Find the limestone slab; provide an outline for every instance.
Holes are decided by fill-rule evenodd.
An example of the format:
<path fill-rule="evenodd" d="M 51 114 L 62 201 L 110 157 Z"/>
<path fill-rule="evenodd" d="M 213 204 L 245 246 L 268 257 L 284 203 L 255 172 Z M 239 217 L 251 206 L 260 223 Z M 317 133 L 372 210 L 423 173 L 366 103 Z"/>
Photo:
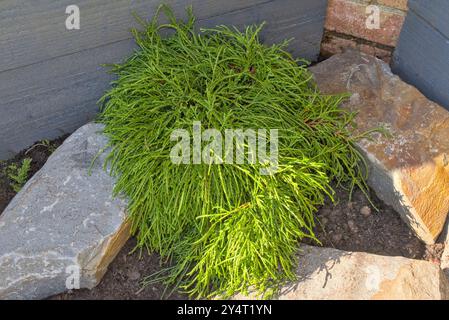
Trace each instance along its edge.
<path fill-rule="evenodd" d="M 126 219 L 127 200 L 119 197 L 112 198 L 114 180 L 103 168 L 103 162 L 107 152 L 101 154 L 92 166 L 92 161 L 99 151 L 106 147 L 108 140 L 99 133 L 102 129 L 101 125 L 87 124 L 75 132 L 52 154 L 43 168 L 32 177 L 0 216 L 0 299 L 41 299 L 79 286 L 83 288 L 91 288 L 98 284 L 109 264 L 129 237 L 129 225 Z"/>

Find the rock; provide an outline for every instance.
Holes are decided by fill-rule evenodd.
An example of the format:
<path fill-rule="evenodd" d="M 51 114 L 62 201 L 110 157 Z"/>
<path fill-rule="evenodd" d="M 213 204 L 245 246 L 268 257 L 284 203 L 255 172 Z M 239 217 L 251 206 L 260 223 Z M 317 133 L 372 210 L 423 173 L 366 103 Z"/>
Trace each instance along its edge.
<path fill-rule="evenodd" d="M 371 215 L 371 211 L 370 207 L 366 206 L 365 206 L 361 208 L 360 212 L 363 216 L 367 217 Z"/>
<path fill-rule="evenodd" d="M 134 270 L 128 272 L 127 276 L 129 280 L 134 281 L 139 280 L 141 276 L 139 272 Z"/>
<path fill-rule="evenodd" d="M 71 284 L 76 288 L 79 274 L 79 283 L 81 288 L 91 288 L 98 284 L 109 264 L 130 236 L 129 224 L 126 220 L 126 203 L 124 199 L 112 197 L 114 181 L 103 169 L 103 161 L 107 153 L 103 153 L 92 166 L 91 162 L 100 150 L 106 146 L 108 139 L 96 132 L 101 131 L 102 126 L 95 124 L 87 124 L 72 135 L 51 156 L 42 169 L 31 178 L 20 192 L 12 201 L 0 217 L 0 299 L 40 299 L 72 289 Z"/>
<path fill-rule="evenodd" d="M 357 233 L 358 231 L 358 229 L 353 220 L 349 220 L 347 223 L 349 228 L 352 233 Z"/>
<path fill-rule="evenodd" d="M 338 233 L 333 235 L 332 236 L 332 241 L 337 244 L 341 241 L 343 237 L 342 234 Z"/>
<path fill-rule="evenodd" d="M 370 171 L 369 184 L 384 202 L 394 207 L 422 240 L 428 244 L 433 244 L 443 229 L 449 210 L 449 112 L 426 98 L 416 89 L 400 80 L 400 78 L 392 74 L 388 65 L 374 57 L 353 51 L 348 51 L 331 58 L 311 68 L 319 87 L 323 93 L 332 94 L 348 92 L 352 95 L 342 107 L 348 110 L 358 112 L 356 123 L 358 128 L 355 134 L 383 126 L 392 136 L 374 134 L 372 140 L 364 139 L 358 142 L 358 146 L 368 161 Z"/>
<path fill-rule="evenodd" d="M 390 257 L 364 253 L 347 252 L 329 248 L 322 248 L 307 246 L 302 246 L 302 253 L 299 258 L 298 274 L 298 280 L 283 288 L 278 298 L 282 300 L 391 300 L 449 300 L 449 281 L 438 266 L 429 262 L 399 257 Z M 235 299 L 246 299 L 247 297 L 240 295 Z M 249 298 L 255 298 L 250 294 Z"/>
<path fill-rule="evenodd" d="M 347 207 L 350 211 L 351 210 L 354 208 L 354 202 L 349 202 L 347 203 Z"/>

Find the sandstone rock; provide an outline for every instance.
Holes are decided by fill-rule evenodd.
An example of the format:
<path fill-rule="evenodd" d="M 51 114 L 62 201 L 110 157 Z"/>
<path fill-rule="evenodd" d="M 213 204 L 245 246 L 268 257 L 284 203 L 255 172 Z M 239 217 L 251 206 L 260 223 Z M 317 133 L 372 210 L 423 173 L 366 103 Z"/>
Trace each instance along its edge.
<path fill-rule="evenodd" d="M 383 201 L 394 207 L 422 240 L 429 244 L 433 243 L 443 229 L 449 210 L 449 112 L 426 98 L 416 89 L 400 80 L 400 78 L 392 74 L 388 65 L 374 57 L 353 51 L 348 51 L 342 54 L 337 55 L 311 68 L 319 87 L 322 92 L 330 94 L 347 92 L 351 94 L 350 100 L 341 107 L 358 112 L 356 119 L 359 133 L 381 126 L 391 132 L 391 137 L 375 134 L 372 140 L 362 139 L 357 145 L 368 160 L 370 168 L 369 184 Z"/>
<path fill-rule="evenodd" d="M 129 225 L 126 221 L 126 201 L 119 198 L 112 198 L 113 180 L 103 169 L 102 164 L 106 153 L 102 154 L 92 166 L 90 176 L 89 171 L 93 157 L 107 144 L 107 139 L 97 132 L 103 128 L 96 124 L 88 124 L 77 131 L 66 140 L 63 145 L 54 152 L 45 165 L 24 187 L 8 206 L 0 217 L 0 299 L 38 299 L 66 291 L 66 284 L 77 285 L 76 275 L 80 274 L 80 287 L 85 288 L 92 288 L 98 283 L 106 271 L 109 264 L 129 237 Z"/>
<path fill-rule="evenodd" d="M 329 248 L 322 248 L 307 246 L 303 246 L 298 269 L 298 281 L 284 287 L 278 298 L 282 300 L 445 300 L 449 299 L 449 281 L 438 266 L 429 262 L 416 260 L 400 257 L 390 257 L 364 253 L 347 252 Z M 239 295 L 236 299 L 245 299 L 246 297 Z"/>

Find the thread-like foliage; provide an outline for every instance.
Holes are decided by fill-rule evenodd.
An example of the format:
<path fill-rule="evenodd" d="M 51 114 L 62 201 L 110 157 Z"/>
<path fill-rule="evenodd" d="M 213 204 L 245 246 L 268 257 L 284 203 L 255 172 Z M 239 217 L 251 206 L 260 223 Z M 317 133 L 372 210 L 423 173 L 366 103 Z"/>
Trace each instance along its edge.
<path fill-rule="evenodd" d="M 123 63 L 111 66 L 118 78 L 101 100 L 102 110 L 100 121 L 105 124 L 104 133 L 109 137 L 112 148 L 108 161 L 117 180 L 115 191 L 129 196 L 129 211 L 133 232 L 137 235 L 139 247 L 157 252 L 173 266 L 155 277 L 198 298 L 217 296 L 227 297 L 251 287 L 261 293 L 295 277 L 296 253 L 301 239 L 308 237 L 315 239 L 313 229 L 315 222 L 314 214 L 326 196 L 333 196 L 330 180 L 364 188 L 363 163 L 349 132 L 354 115 L 341 110 L 338 106 L 345 97 L 321 95 L 313 82 L 312 77 L 301 60 L 295 60 L 283 49 L 286 44 L 266 46 L 259 41 L 260 26 L 247 27 L 244 32 L 224 26 L 198 31 L 194 29 L 194 16 L 189 8 L 187 22 L 177 20 L 168 7 L 161 6 L 153 19 L 147 23 L 143 22 L 143 31 L 133 31 L 139 49 Z M 260 164 L 173 164 L 169 156 L 174 143 L 169 138 L 174 129 L 186 129 L 192 132 L 193 121 L 201 121 L 203 128 L 228 129 L 279 129 L 279 169 L 275 175 L 260 175 Z M 157 22 L 162 9 L 169 21 L 163 24 Z"/>

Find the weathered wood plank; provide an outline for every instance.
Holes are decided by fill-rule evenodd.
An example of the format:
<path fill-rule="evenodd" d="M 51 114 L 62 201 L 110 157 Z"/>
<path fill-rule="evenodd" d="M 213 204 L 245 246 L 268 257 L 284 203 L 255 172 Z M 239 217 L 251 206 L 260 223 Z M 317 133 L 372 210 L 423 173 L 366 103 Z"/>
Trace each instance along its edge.
<path fill-rule="evenodd" d="M 46 0 L 29 1 L 25 0 L 5 0 L 0 2 L 0 72 L 87 49 L 130 38 L 129 28 L 137 26 L 132 14 L 133 10 L 143 17 L 147 18 L 151 17 L 160 0 L 118 0 L 114 1 L 102 0 L 79 0 L 77 4 L 81 13 L 81 30 L 66 30 L 65 25 L 65 8 L 73 2 L 69 0 L 62 0 L 58 1 Z M 297 21 L 304 20 L 303 12 L 310 12 L 313 16 L 324 15 L 327 0 L 303 0 L 299 1 L 269 0 L 230 0 L 226 1 L 212 0 L 167 0 L 176 13 L 183 16 L 186 5 L 192 5 L 198 19 L 204 21 L 225 15 L 227 24 L 237 24 L 245 20 L 250 24 L 262 20 L 269 20 L 271 15 L 283 16 L 284 14 L 295 13 L 299 14 Z M 268 12 L 262 8 L 272 8 L 272 12 Z M 297 36 L 304 35 L 298 30 Z M 242 11 L 251 15 L 245 16 Z"/>
<path fill-rule="evenodd" d="M 410 10 L 403 27 L 398 45 L 395 51 L 392 63 L 393 71 L 406 81 L 412 84 L 422 91 L 427 97 L 442 105 L 449 110 L 449 39 Z M 449 25 L 449 20 L 444 20 L 445 23 Z"/>
<path fill-rule="evenodd" d="M 251 24 L 258 24 L 264 21 L 267 23 L 261 33 L 261 40 L 268 44 L 274 43 L 278 43 L 286 39 L 292 39 L 288 49 L 294 56 L 298 56 L 312 60 L 316 59 L 319 53 L 327 4 L 327 0 L 276 0 L 262 5 L 245 8 L 211 18 L 205 19 L 200 19 L 199 25 L 210 27 L 221 24 L 230 24 L 240 27 Z"/>
<path fill-rule="evenodd" d="M 124 40 L 119 42 L 46 61 L 17 69 L 0 73 L 0 108 L 1 112 L 0 123 L 0 158 L 11 156 L 27 146 L 42 138 L 52 139 L 76 129 L 93 118 L 99 109 L 95 102 L 107 88 L 112 78 L 100 64 L 106 62 L 118 62 L 129 53 L 134 43 L 130 40 Z"/>
<path fill-rule="evenodd" d="M 131 12 L 136 12 L 143 17 L 148 19 L 153 15 L 160 0 L 116 0 L 112 1 L 104 0 L 78 0 L 76 3 L 80 9 L 81 25 L 80 30 L 67 30 L 65 26 L 66 15 L 65 10 L 68 5 L 73 4 L 72 0 L 61 0 L 57 1 L 49 0 L 2 0 L 0 4 L 0 71 L 11 69 L 91 48 L 130 38 L 130 28 L 138 26 Z M 177 14 L 183 14 L 188 3 L 192 5 L 198 18 L 204 19 L 243 8 L 265 3 L 270 0 L 229 0 L 225 1 L 209 0 L 167 0 Z"/>
<path fill-rule="evenodd" d="M 94 117 L 98 109 L 96 102 L 108 87 L 112 77 L 99 65 L 116 62 L 130 54 L 134 46 L 129 30 L 135 24 L 130 11 L 134 10 L 147 18 L 154 13 L 155 1 L 110 1 L 102 0 L 88 1 L 82 0 L 78 1 L 81 11 L 81 30 L 67 31 L 64 26 L 65 8 L 71 1 L 62 0 L 57 2 L 48 0 L 24 1 L 3 0 L 0 4 L 0 71 L 0 109 L 2 116 L 0 120 L 0 159 L 11 156 L 36 141 L 45 138 L 50 139 L 74 130 Z M 197 25 L 209 27 L 221 24 L 242 26 L 267 21 L 262 38 L 267 44 L 294 37 L 288 49 L 295 55 L 314 60 L 318 54 L 324 22 L 327 0 L 251 0 L 245 1 L 229 0 L 225 2 L 216 0 L 168 0 L 176 12 L 182 16 L 187 4 L 192 4 L 198 19 Z"/>
<path fill-rule="evenodd" d="M 411 11 L 419 17 L 424 20 L 433 28 L 444 35 L 445 37 L 449 38 L 449 20 L 448 16 L 449 12 L 449 0 L 409 0 L 408 6 L 410 11 Z"/>

